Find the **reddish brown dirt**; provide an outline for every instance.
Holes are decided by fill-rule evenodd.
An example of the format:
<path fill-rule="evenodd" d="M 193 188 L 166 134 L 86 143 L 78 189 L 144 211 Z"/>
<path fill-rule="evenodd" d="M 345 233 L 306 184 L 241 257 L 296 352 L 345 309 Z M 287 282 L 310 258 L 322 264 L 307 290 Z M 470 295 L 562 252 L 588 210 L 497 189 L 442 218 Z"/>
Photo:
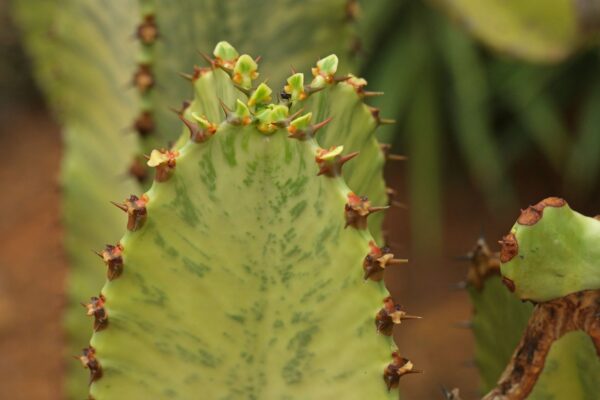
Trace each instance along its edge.
<path fill-rule="evenodd" d="M 62 398 L 60 385 L 63 368 L 63 343 L 60 312 L 64 298 L 65 263 L 61 247 L 61 231 L 59 223 L 59 197 L 57 177 L 61 152 L 57 126 L 41 110 L 22 110 L 4 110 L 0 116 L 0 145 L 3 161 L 0 170 L 0 179 L 4 192 L 0 200 L 0 399 L 21 400 L 44 399 L 53 400 Z"/>

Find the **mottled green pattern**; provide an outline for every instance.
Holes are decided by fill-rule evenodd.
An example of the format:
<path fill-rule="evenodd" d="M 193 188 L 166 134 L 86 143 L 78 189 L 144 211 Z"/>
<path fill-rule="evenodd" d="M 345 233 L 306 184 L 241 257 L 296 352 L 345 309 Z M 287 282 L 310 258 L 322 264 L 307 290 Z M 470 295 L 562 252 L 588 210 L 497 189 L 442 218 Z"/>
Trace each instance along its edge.
<path fill-rule="evenodd" d="M 342 144 L 346 154 L 356 151 L 360 151 L 360 157 L 349 162 L 343 170 L 343 175 L 349 187 L 361 195 L 367 195 L 374 205 L 386 205 L 388 201 L 385 189 L 385 183 L 381 178 L 384 162 L 383 154 L 374 135 L 377 125 L 375 120 L 350 84 L 340 83 L 315 94 L 309 97 L 307 101 L 298 103 L 293 109 L 302 108 L 306 111 L 312 111 L 314 121 L 322 121 L 329 117 L 334 118 L 316 136 L 323 149 Z M 382 239 L 381 228 L 384 214 L 375 214 L 369 218 L 369 228 L 380 244 Z"/>
<path fill-rule="evenodd" d="M 285 128 L 266 136 L 251 125 L 244 127 L 221 123 L 214 137 L 203 143 L 180 143 L 175 172 L 167 182 L 155 183 L 148 192 L 148 220 L 141 230 L 124 235 L 124 271 L 121 277 L 105 284 L 106 309 L 110 320 L 108 328 L 93 335 L 92 342 L 105 375 L 92 385 L 91 392 L 95 399 L 202 398 L 221 399 L 380 399 L 395 396 L 387 393 L 382 377 L 391 341 L 375 332 L 372 319 L 384 293 L 381 283 L 363 281 L 361 265 L 372 239 L 368 230 L 344 229 L 344 208 L 349 190 L 342 178 L 319 177 L 315 160 L 316 140 L 301 141 L 288 138 Z M 226 104 L 233 108 L 234 97 L 246 98 L 231 90 L 228 77 L 219 69 L 203 76 L 195 84 L 197 98 L 189 110 L 213 120 L 223 118 L 222 111 L 214 107 L 209 88 L 221 94 Z M 356 116 L 352 133 L 372 138 L 373 119 L 349 85 L 341 83 L 310 101 L 329 103 L 335 98 L 351 107 Z M 347 109 L 335 111 L 333 106 L 314 107 L 317 123 L 328 108 L 341 119 L 338 126 L 348 128 Z M 381 164 L 372 179 L 381 181 Z"/>
<path fill-rule="evenodd" d="M 138 190 L 137 184 L 126 176 L 127 167 L 137 146 L 135 135 L 124 133 L 124 128 L 130 125 L 135 111 L 135 93 L 126 87 L 133 69 L 136 44 L 131 38 L 132 28 L 137 20 L 137 2 L 132 0 L 115 1 L 77 0 L 57 3 L 53 1 L 37 2 L 34 8 L 29 1 L 16 1 L 16 11 L 22 25 L 29 29 L 26 37 L 29 51 L 35 60 L 38 81 L 48 95 L 49 103 L 57 112 L 63 127 L 65 151 L 61 175 L 66 248 L 71 267 L 67 285 L 66 323 L 69 347 L 66 351 L 65 360 L 76 354 L 87 344 L 92 324 L 79 303 L 98 293 L 98 284 L 104 280 L 105 271 L 92 249 L 100 249 L 104 243 L 114 242 L 122 231 L 122 212 L 107 206 L 109 200 L 119 200 Z M 66 392 L 69 398 L 80 399 L 85 397 L 88 373 L 77 363 L 65 361 L 69 371 Z"/>

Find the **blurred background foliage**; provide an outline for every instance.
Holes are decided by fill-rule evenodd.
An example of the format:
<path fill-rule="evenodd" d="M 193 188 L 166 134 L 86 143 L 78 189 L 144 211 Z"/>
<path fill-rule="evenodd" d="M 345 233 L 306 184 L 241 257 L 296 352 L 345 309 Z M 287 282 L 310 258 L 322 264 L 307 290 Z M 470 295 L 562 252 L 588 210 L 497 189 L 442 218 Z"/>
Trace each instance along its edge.
<path fill-rule="evenodd" d="M 385 90 L 385 96 L 373 100 L 385 116 L 396 119 L 397 123 L 381 129 L 381 139 L 394 143 L 395 150 L 409 155 L 409 188 L 413 241 L 416 247 L 439 248 L 442 193 L 442 182 L 459 169 L 466 168 L 471 181 L 484 196 L 490 210 L 497 213 L 522 206 L 515 185 L 520 169 L 530 161 L 542 163 L 554 179 L 560 179 L 563 190 L 571 200 L 584 200 L 594 193 L 600 169 L 600 114 L 596 111 L 600 100 L 597 43 L 600 3 L 593 1 L 556 0 L 546 1 L 498 1 L 439 0 L 424 1 L 363 2 L 363 32 L 371 31 L 364 35 L 363 72 L 372 87 Z M 459 155 L 458 163 L 448 167 L 443 161 L 450 153 Z"/>

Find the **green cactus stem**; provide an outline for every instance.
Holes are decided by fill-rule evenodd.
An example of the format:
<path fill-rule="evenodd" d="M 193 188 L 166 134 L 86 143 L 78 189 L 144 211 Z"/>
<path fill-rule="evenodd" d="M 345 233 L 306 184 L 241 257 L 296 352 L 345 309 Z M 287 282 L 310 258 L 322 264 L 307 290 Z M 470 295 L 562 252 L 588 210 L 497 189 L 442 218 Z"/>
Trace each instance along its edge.
<path fill-rule="evenodd" d="M 88 305 L 88 315 L 99 315 L 103 328 L 95 331 L 83 361 L 89 363 L 93 353 L 90 394 L 96 399 L 196 398 L 249 399 L 390 398 L 402 375 L 419 372 L 408 359 L 394 351 L 390 365 L 386 365 L 392 327 L 413 318 L 385 294 L 381 280 L 386 267 L 405 263 L 370 234 L 371 219 L 384 211 L 387 198 L 381 174 L 384 156 L 372 133 L 380 121 L 376 112 L 363 103 L 364 80 L 351 76 L 337 76 L 338 58 L 332 55 L 318 61 L 309 84 L 295 72 L 283 92 L 291 95 L 278 104 L 273 103 L 273 91 L 264 83 L 257 84 L 258 72 L 256 59 L 239 53 L 223 41 L 215 49 L 209 68 L 196 69 L 192 79 L 195 99 L 178 115 L 184 123 L 184 133 L 171 149 L 152 150 L 147 164 L 157 169 L 152 187 L 140 198 L 133 196 L 117 206 L 128 214 L 127 233 L 117 244 L 100 253 L 108 268 L 108 280 L 101 292 L 101 312 L 97 304 Z M 376 310 L 384 296 L 383 308 Z"/>

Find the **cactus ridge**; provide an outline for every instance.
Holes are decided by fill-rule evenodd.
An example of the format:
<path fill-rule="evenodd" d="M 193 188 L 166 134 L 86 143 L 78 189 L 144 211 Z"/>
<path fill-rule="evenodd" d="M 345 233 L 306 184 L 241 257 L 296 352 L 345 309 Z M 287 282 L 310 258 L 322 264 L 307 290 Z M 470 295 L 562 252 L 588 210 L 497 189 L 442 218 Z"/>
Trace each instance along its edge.
<path fill-rule="evenodd" d="M 92 302 L 85 308 L 104 329 L 96 329 L 82 361 L 90 369 L 93 398 L 192 398 L 200 393 L 209 398 L 281 398 L 292 399 L 344 397 L 350 399 L 385 398 L 403 375 L 419 372 L 408 359 L 393 351 L 391 364 L 385 366 L 392 326 L 413 318 L 385 294 L 381 281 L 385 267 L 404 263 L 370 233 L 379 231 L 387 193 L 381 177 L 384 158 L 373 132 L 380 122 L 378 113 L 362 102 L 365 81 L 353 76 L 336 77 L 338 58 L 332 55 L 318 61 L 309 84 L 297 72 L 289 78 L 280 103 L 273 103 L 273 92 L 265 83 L 255 84 L 259 76 L 256 59 L 236 52 L 226 41 L 217 45 L 207 68 L 196 68 L 192 77 L 194 100 L 178 113 L 185 131 L 171 149 L 152 150 L 147 163 L 156 169 L 154 185 L 143 195 L 115 204 L 128 214 L 128 234 L 100 254 L 108 267 L 108 280 L 101 292 L 101 304 Z M 377 305 L 385 296 L 383 308 L 377 313 Z"/>
<path fill-rule="evenodd" d="M 139 6 L 140 20 L 135 30 L 135 34 L 139 47 L 137 59 L 137 66 L 133 74 L 132 83 L 138 93 L 139 99 L 138 113 L 133 122 L 132 127 L 138 135 L 140 143 L 139 149 L 140 153 L 134 156 L 128 170 L 129 175 L 142 184 L 147 183 L 149 175 L 148 166 L 144 163 L 143 154 L 155 147 L 160 140 L 160 136 L 156 133 L 157 126 L 155 114 L 156 102 L 156 89 L 157 85 L 155 69 L 156 57 L 156 43 L 160 36 L 156 15 L 156 7 L 155 0 L 139 0 Z"/>

